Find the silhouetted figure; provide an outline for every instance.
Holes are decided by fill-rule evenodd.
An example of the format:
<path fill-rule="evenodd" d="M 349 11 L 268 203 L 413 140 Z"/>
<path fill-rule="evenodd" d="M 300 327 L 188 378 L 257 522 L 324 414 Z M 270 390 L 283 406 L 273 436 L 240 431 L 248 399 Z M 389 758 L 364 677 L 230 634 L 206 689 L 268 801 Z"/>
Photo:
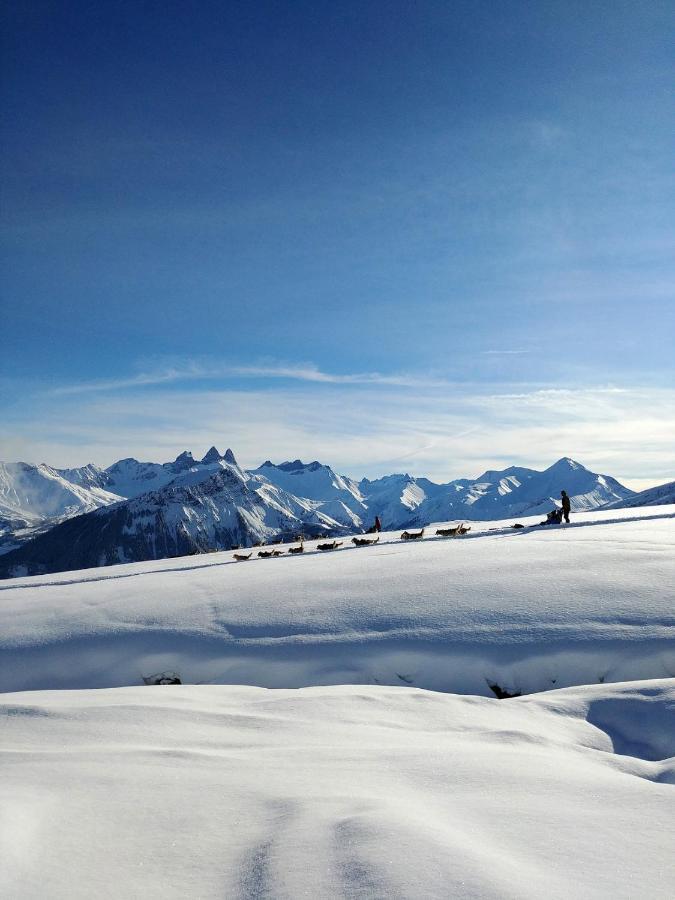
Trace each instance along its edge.
<path fill-rule="evenodd" d="M 544 526 L 552 524 L 561 524 L 563 513 L 562 509 L 556 508 L 548 513 L 546 520 L 539 523 L 540 526 Z"/>
<path fill-rule="evenodd" d="M 381 530 L 381 522 L 378 515 L 375 518 L 374 528 L 376 533 L 379 533 Z"/>
<path fill-rule="evenodd" d="M 565 522 L 569 524 L 570 520 L 569 516 L 570 514 L 571 506 L 570 499 L 565 490 L 561 490 L 562 506 L 562 511 Z"/>

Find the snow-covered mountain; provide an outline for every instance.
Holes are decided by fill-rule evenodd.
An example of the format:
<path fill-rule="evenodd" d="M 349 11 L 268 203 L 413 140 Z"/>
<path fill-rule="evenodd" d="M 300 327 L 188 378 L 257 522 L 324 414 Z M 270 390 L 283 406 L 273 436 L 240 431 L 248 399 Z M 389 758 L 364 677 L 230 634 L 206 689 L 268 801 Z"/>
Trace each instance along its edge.
<path fill-rule="evenodd" d="M 93 464 L 71 469 L 56 469 L 44 464 L 34 466 L 23 463 L 0 464 L 0 554 L 15 548 L 63 521 L 86 512 L 162 488 L 186 472 L 197 473 L 196 480 L 203 480 L 222 460 L 237 465 L 232 451 L 228 449 L 223 456 L 213 446 L 201 460 L 195 460 L 189 451 L 184 451 L 171 463 L 140 462 L 132 458 L 122 459 L 105 470 Z"/>
<path fill-rule="evenodd" d="M 258 476 L 249 476 L 238 465 L 230 450 L 227 458 L 213 455 L 210 462 L 193 465 L 174 464 L 172 481 L 159 488 L 64 522 L 0 559 L 0 577 L 87 568 L 117 563 L 181 556 L 284 538 L 292 539 L 295 535 L 340 534 L 348 529 L 322 511 L 320 502 L 298 498 Z"/>
<path fill-rule="evenodd" d="M 191 452 L 185 451 L 178 455 L 174 461 L 165 463 L 141 462 L 133 458 L 125 458 L 115 463 L 102 472 L 106 485 L 117 494 L 128 499 L 139 496 L 153 490 L 157 490 L 174 481 L 177 476 L 190 470 L 198 470 L 211 469 L 221 461 L 237 466 L 233 451 L 229 448 L 223 456 L 213 445 L 201 460 L 195 460 Z"/>
<path fill-rule="evenodd" d="M 614 501 L 607 504 L 605 508 L 616 508 L 666 505 L 675 503 L 675 480 L 655 487 L 644 490 L 625 499 Z"/>
<path fill-rule="evenodd" d="M 268 460 L 257 469 L 251 471 L 251 475 L 263 477 L 267 481 L 295 496 L 321 502 L 323 512 L 343 524 L 357 529 L 364 525 L 368 516 L 368 507 L 357 483 L 348 477 L 336 474 L 329 466 L 316 461 L 306 464 L 298 460 L 275 465 Z"/>
<path fill-rule="evenodd" d="M 578 462 L 564 457 L 542 472 L 514 466 L 501 471 L 487 471 L 473 481 L 463 479 L 450 482 L 418 505 L 407 524 L 414 525 L 435 521 L 444 521 L 456 518 L 470 520 L 489 520 L 511 515 L 516 516 L 543 514 L 560 503 L 560 490 L 565 489 L 570 497 L 573 512 L 595 509 L 615 500 L 623 500 L 633 496 L 634 492 L 622 485 L 612 477 L 591 472 Z"/>
<path fill-rule="evenodd" d="M 92 477 L 96 467 L 90 466 L 75 470 L 58 470 L 44 464 L 34 465 L 19 462 L 15 463 L 0 463 L 0 553 L 11 549 L 37 533 L 66 519 L 117 502 L 121 498 L 100 486 L 95 479 L 88 479 L 85 471 L 91 470 Z M 73 481 L 66 476 L 65 471 L 74 473 Z"/>
<path fill-rule="evenodd" d="M 172 462 L 157 463 L 125 458 L 104 469 L 89 465 L 74 469 L 55 470 L 47 466 L 5 465 L 1 497 L 6 556 L 2 558 L 1 574 L 47 572 L 166 557 L 253 544 L 292 535 L 339 534 L 367 530 L 378 515 L 385 529 L 424 525 L 434 521 L 465 520 L 492 520 L 509 516 L 542 514 L 558 502 L 562 487 L 569 493 L 575 513 L 631 498 L 634 493 L 610 477 L 594 473 L 567 457 L 542 472 L 521 467 L 486 472 L 476 479 L 458 479 L 443 485 L 402 473 L 359 482 L 336 473 L 329 465 L 296 460 L 275 465 L 270 461 L 247 473 L 239 466 L 231 449 L 222 455 L 214 446 L 198 461 L 186 450 Z M 33 538 L 20 548 L 21 539 Z"/>

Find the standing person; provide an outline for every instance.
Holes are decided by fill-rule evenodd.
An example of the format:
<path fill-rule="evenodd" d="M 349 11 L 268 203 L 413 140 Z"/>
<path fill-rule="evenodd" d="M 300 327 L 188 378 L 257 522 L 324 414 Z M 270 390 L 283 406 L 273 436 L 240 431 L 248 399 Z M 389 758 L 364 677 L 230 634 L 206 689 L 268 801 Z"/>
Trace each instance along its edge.
<path fill-rule="evenodd" d="M 381 530 L 381 522 L 378 515 L 375 518 L 374 529 L 375 527 L 375 532 L 379 533 Z"/>
<path fill-rule="evenodd" d="M 571 508 L 570 499 L 565 490 L 561 490 L 562 506 L 562 511 L 565 522 L 569 525 L 570 519 L 569 517 Z"/>

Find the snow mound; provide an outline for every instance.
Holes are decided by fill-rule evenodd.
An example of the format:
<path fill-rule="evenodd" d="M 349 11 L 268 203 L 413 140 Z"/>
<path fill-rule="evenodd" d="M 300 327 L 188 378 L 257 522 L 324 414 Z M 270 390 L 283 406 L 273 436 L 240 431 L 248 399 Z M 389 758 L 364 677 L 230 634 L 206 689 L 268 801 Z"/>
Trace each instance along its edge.
<path fill-rule="evenodd" d="M 614 754 L 608 737 L 586 718 L 587 711 L 612 702 L 623 722 L 633 721 L 635 703 L 650 703 L 675 733 L 675 680 L 636 685 L 606 685 L 508 701 L 438 694 L 412 688 L 342 687 L 273 691 L 250 687 L 170 686 L 72 692 L 24 693 L 0 697 L 4 760 L 0 775 L 1 866 L 0 893 L 15 900 L 43 897 L 83 900 L 94 897 L 209 898 L 449 898 L 565 900 L 569 897 L 668 900 L 675 894 L 673 760 L 653 762 Z"/>

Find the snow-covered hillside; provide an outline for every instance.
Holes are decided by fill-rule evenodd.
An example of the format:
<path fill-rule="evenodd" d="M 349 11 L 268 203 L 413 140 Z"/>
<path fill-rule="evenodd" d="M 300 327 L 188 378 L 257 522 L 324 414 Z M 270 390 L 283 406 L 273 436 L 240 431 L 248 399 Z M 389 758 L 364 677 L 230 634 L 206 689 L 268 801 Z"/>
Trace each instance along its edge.
<path fill-rule="evenodd" d="M 675 675 L 675 621 L 672 586 L 675 582 L 675 507 L 577 514 L 570 526 L 512 530 L 509 522 L 478 526 L 464 538 L 433 538 L 433 527 L 422 542 L 400 542 L 400 533 L 385 534 L 378 545 L 356 549 L 347 538 L 339 550 L 321 554 L 311 542 L 303 555 L 261 560 L 254 553 L 248 562 L 235 562 L 231 552 L 6 581 L 0 584 L 0 690 L 132 685 L 160 670 L 177 670 L 184 681 L 252 684 L 279 687 L 348 683 L 408 684 L 439 690 L 491 695 L 490 683 L 510 693 L 536 691 L 568 685 Z"/>
<path fill-rule="evenodd" d="M 84 470 L 70 470 L 75 476 L 71 482 L 62 472 L 44 464 L 34 466 L 23 463 L 0 463 L 0 553 L 8 551 L 33 536 L 36 532 L 65 519 L 117 502 L 120 497 L 85 478 Z"/>
<path fill-rule="evenodd" d="M 250 687 L 193 686 L 15 694 L 0 696 L 4 759 L 0 774 L 0 894 L 13 900 L 90 900 L 94 898 L 147 898 L 151 900 L 284 898 L 445 900 L 449 898 L 587 900 L 672 900 L 675 884 L 672 838 L 675 828 L 675 679 L 630 684 L 575 688 L 506 702 L 376 686 L 273 691 Z"/>
<path fill-rule="evenodd" d="M 622 500 L 618 500 L 607 504 L 606 508 L 610 509 L 619 508 L 628 508 L 646 506 L 657 506 L 675 504 L 675 480 L 668 483 L 644 490 L 631 497 Z"/>

